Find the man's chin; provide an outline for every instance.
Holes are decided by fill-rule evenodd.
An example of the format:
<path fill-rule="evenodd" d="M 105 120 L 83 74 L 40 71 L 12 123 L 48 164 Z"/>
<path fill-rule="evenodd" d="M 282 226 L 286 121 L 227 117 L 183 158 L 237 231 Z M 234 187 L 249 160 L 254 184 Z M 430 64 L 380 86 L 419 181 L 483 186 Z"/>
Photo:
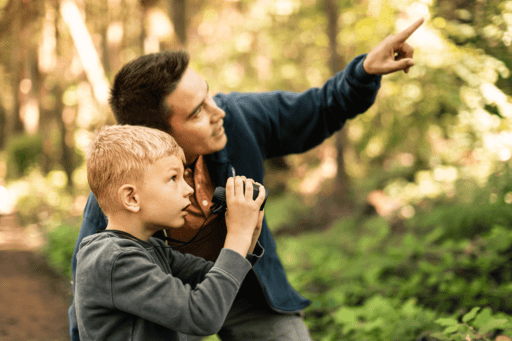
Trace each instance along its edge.
<path fill-rule="evenodd" d="M 220 147 L 215 151 L 219 151 L 223 149 L 224 149 L 227 144 L 228 138 L 227 140 L 227 136 L 224 132 L 223 135 L 220 139 L 222 140 L 219 141 L 219 145 Z"/>
<path fill-rule="evenodd" d="M 207 154 L 212 154 L 220 151 L 226 147 L 227 143 L 227 137 L 224 133 L 222 137 L 217 137 L 218 140 L 213 144 L 210 145 L 211 148 L 209 153 Z"/>

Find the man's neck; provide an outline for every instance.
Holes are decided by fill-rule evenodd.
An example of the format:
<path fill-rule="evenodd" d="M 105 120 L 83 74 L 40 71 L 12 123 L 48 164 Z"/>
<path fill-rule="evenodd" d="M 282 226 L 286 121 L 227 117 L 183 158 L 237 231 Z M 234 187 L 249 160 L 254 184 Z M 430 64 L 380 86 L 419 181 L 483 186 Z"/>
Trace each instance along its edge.
<path fill-rule="evenodd" d="M 186 160 L 186 164 L 184 166 L 185 168 L 189 168 L 193 170 L 197 161 L 199 157 L 200 156 L 194 156 L 196 157 L 189 159 L 187 156 Z M 191 160 L 193 161 L 188 161 Z"/>

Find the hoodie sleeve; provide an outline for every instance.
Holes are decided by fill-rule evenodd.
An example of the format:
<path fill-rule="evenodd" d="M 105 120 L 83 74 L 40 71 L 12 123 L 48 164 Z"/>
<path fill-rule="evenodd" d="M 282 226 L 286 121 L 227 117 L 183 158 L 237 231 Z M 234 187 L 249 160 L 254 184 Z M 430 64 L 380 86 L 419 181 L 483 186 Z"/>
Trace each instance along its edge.
<path fill-rule="evenodd" d="M 251 266 L 250 262 L 236 252 L 228 249 L 222 249 L 218 259 L 205 276 L 204 280 L 194 288 L 173 275 L 164 273 L 151 259 L 144 251 L 121 252 L 117 257 L 111 270 L 112 303 L 115 308 L 135 315 L 163 326 L 185 334 L 200 335 L 209 335 L 214 334 L 221 328 L 243 280 Z M 176 271 L 176 263 L 170 271 Z"/>

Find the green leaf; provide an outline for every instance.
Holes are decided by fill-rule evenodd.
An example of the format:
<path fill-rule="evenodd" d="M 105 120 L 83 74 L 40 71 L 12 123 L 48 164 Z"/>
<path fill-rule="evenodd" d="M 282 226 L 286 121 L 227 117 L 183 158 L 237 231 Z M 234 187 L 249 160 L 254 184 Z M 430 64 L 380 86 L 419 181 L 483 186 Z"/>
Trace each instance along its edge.
<path fill-rule="evenodd" d="M 448 326 L 457 325 L 458 323 L 458 321 L 456 319 L 452 318 L 439 318 L 434 322 L 442 326 Z"/>
<path fill-rule="evenodd" d="M 497 328 L 500 325 L 508 321 L 506 320 L 508 319 L 493 319 L 480 328 L 479 332 L 482 334 L 485 334 L 492 330 Z"/>
<path fill-rule="evenodd" d="M 451 334 L 457 331 L 458 329 L 458 325 L 451 325 L 444 329 L 446 330 L 442 331 L 447 334 Z"/>
<path fill-rule="evenodd" d="M 474 307 L 471 311 L 464 315 L 462 319 L 463 322 L 466 323 L 475 318 L 475 317 L 477 313 L 480 309 L 480 307 Z"/>
<path fill-rule="evenodd" d="M 492 317 L 492 310 L 489 308 L 483 308 L 477 315 L 472 324 L 475 327 L 479 329 L 490 321 Z"/>
<path fill-rule="evenodd" d="M 449 341 L 450 339 L 442 333 L 440 332 L 435 332 L 437 333 L 433 333 L 428 336 L 430 336 L 436 339 L 443 341 Z"/>

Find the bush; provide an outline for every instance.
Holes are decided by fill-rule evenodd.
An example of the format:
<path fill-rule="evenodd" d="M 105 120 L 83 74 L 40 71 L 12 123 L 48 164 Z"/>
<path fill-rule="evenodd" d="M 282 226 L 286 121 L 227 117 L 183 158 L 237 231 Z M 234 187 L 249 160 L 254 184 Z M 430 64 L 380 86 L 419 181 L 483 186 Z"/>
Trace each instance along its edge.
<path fill-rule="evenodd" d="M 474 237 L 487 232 L 495 225 L 512 226 L 512 206 L 504 203 L 490 203 L 489 200 L 469 203 L 462 203 L 444 204 L 437 207 L 431 211 L 420 214 L 404 223 L 410 230 L 415 229 L 416 233 L 423 234 L 427 233 L 434 228 L 441 228 L 444 233 L 440 238 L 443 240 L 460 240 Z"/>
<path fill-rule="evenodd" d="M 442 332 L 430 333 L 430 337 L 439 340 L 455 341 L 478 340 L 484 340 L 488 341 L 495 340 L 511 340 L 505 334 L 512 335 L 512 317 L 500 313 L 493 315 L 492 310 L 488 307 L 480 311 L 480 307 L 475 307 L 460 318 L 455 318 L 451 317 L 438 319 L 434 322 L 445 328 Z"/>
<path fill-rule="evenodd" d="M 26 135 L 20 135 L 10 139 L 6 149 L 7 151 L 7 163 L 9 166 L 7 170 L 7 178 L 17 178 L 23 176 L 31 166 L 40 164 L 43 151 L 43 138 L 39 135 L 34 136 Z"/>
<path fill-rule="evenodd" d="M 437 313 L 417 305 L 417 299 L 410 299 L 405 302 L 401 302 L 397 299 L 384 297 L 380 295 L 376 295 L 366 300 L 362 305 L 355 307 L 342 307 L 333 313 L 333 319 L 335 323 L 341 326 L 341 333 L 331 340 L 338 340 L 345 336 L 355 340 L 389 341 L 416 340 L 423 331 L 429 330 L 435 326 L 434 321 Z"/>
<path fill-rule="evenodd" d="M 403 233 L 396 233 L 384 218 L 374 217 L 360 223 L 356 219 L 338 221 L 328 232 L 303 235 L 296 238 L 280 239 L 278 249 L 292 284 L 314 303 L 305 311 L 306 321 L 315 340 L 413 340 L 421 334 L 441 333 L 446 327 L 435 324 L 436 319 L 470 312 L 475 306 L 491 308 L 507 318 L 512 314 L 512 302 L 509 298 L 512 293 L 512 230 L 501 225 L 489 226 L 471 237 L 464 238 L 462 233 L 453 239 L 451 230 L 447 230 L 445 221 L 433 219 L 428 232 L 426 226 L 416 231 L 409 224 Z M 462 324 L 453 330 L 464 332 L 468 327 Z M 445 217 L 434 209 L 432 216 Z M 465 211 L 458 211 L 463 216 Z"/>
<path fill-rule="evenodd" d="M 71 261 L 75 245 L 79 232 L 79 222 L 67 221 L 48 231 L 47 234 L 47 243 L 44 250 L 44 253 L 49 264 L 53 267 L 60 273 L 70 279 L 72 278 Z"/>

